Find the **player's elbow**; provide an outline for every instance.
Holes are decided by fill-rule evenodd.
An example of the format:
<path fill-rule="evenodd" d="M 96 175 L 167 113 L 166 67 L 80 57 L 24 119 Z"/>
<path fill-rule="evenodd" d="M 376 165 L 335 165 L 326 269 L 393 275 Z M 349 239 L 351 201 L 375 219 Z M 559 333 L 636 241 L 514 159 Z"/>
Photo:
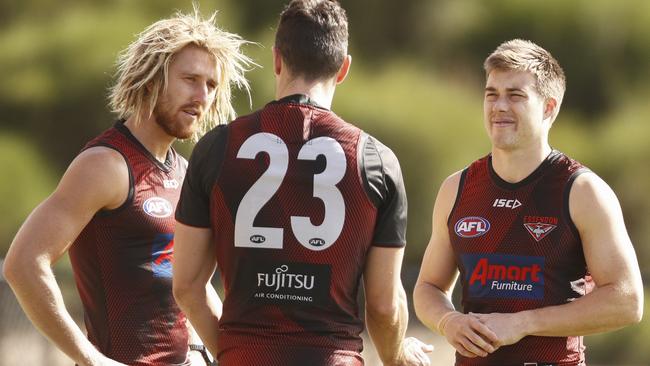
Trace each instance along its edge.
<path fill-rule="evenodd" d="M 191 283 L 178 279 L 174 276 L 172 284 L 172 289 L 173 295 L 177 303 L 181 308 L 184 307 L 191 298 L 192 294 L 192 288 Z"/>
<path fill-rule="evenodd" d="M 0 264 L 2 267 L 2 278 L 6 280 L 10 285 L 13 280 L 14 280 L 15 276 L 15 271 L 12 264 L 10 266 L 10 264 L 7 260 L 3 261 L 4 260 L 0 259 Z"/>
<path fill-rule="evenodd" d="M 640 307 L 638 307 L 636 311 L 634 313 L 632 319 L 632 324 L 636 324 L 641 322 L 643 317 L 643 310 L 642 306 Z"/>
<path fill-rule="evenodd" d="M 615 317 L 618 327 L 624 327 L 638 323 L 642 320 L 644 303 L 643 290 L 642 286 L 638 286 L 641 288 L 636 288 L 626 285 L 621 285 L 617 290 L 617 299 L 612 303 L 615 304 Z"/>
<path fill-rule="evenodd" d="M 366 302 L 366 316 L 372 319 L 384 323 L 396 323 L 400 317 L 400 313 L 406 306 L 406 298 L 403 290 L 398 292 L 391 296 L 382 298 L 378 297 L 369 298 Z"/>
<path fill-rule="evenodd" d="M 28 258 L 20 252 L 15 250 L 10 250 L 5 259 L 2 266 L 2 276 L 11 287 L 14 288 L 26 279 L 32 278 L 36 272 L 34 266 L 36 264 L 33 258 Z"/>
<path fill-rule="evenodd" d="M 629 301 L 627 301 L 628 305 L 625 318 L 627 325 L 637 324 L 641 321 L 643 317 L 644 299 L 642 290 L 638 291 L 633 291 L 629 296 Z"/>
<path fill-rule="evenodd" d="M 370 318 L 381 322 L 394 323 L 398 317 L 399 307 L 397 303 L 380 304 L 366 303 L 366 315 Z"/>

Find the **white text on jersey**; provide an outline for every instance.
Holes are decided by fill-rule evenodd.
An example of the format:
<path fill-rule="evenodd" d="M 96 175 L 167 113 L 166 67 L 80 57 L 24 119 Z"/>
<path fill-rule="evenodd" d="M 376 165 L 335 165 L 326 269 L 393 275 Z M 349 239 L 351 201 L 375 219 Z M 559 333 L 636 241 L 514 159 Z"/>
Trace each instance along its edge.
<path fill-rule="evenodd" d="M 502 207 L 514 209 L 521 206 L 521 202 L 516 199 L 496 199 L 493 204 L 493 207 L 504 208 Z"/>

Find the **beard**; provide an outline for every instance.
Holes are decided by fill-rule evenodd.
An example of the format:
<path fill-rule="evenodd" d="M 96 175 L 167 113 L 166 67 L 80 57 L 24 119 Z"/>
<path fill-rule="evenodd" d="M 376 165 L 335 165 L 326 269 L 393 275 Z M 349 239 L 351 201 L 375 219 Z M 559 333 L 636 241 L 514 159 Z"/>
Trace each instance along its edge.
<path fill-rule="evenodd" d="M 153 116 L 156 122 L 163 130 L 167 134 L 179 139 L 186 139 L 192 137 L 196 129 L 196 126 L 199 116 L 197 116 L 196 121 L 189 123 L 190 124 L 185 123 L 176 116 L 185 106 L 179 108 L 176 114 L 173 109 L 169 107 L 168 103 L 164 101 L 160 101 L 155 105 L 153 112 Z"/>

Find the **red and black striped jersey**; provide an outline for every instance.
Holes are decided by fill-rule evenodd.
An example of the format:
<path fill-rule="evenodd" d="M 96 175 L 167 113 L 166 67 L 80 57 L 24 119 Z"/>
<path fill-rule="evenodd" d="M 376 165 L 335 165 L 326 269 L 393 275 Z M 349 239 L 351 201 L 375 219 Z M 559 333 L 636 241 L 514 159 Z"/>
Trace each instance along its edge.
<path fill-rule="evenodd" d="M 70 256 L 77 285 L 85 311 L 85 321 L 90 341 L 106 356 L 129 365 L 147 366 L 160 365 L 187 365 L 188 335 L 185 316 L 178 307 L 172 295 L 172 263 L 173 235 L 175 223 L 173 212 L 178 200 L 187 165 L 184 158 L 171 149 L 164 164 L 155 159 L 122 123 L 118 121 L 113 128 L 109 129 L 87 144 L 85 148 L 103 146 L 116 150 L 125 158 L 129 171 L 129 198 L 117 209 L 97 212 L 70 248 Z"/>
<path fill-rule="evenodd" d="M 593 285 L 587 269 L 581 241 L 577 230 L 570 217 L 568 199 L 572 183 L 578 175 L 589 170 L 558 151 L 552 151 L 534 172 L 518 183 L 509 183 L 501 179 L 492 168 L 491 155 L 473 163 L 462 172 L 457 199 L 448 220 L 449 235 L 460 273 L 463 312 L 479 313 L 508 313 L 567 303 L 586 294 Z M 456 353 L 456 366 L 519 366 L 529 363 L 533 365 L 584 365 L 584 347 L 582 337 L 547 337 L 527 336 L 514 345 L 502 347 L 486 357 L 468 358 Z"/>
<path fill-rule="evenodd" d="M 223 313 L 218 330 L 219 362 L 224 365 L 361 365 L 362 339 L 358 336 L 364 327 L 358 313 L 357 291 L 370 246 L 401 247 L 405 245 L 406 199 L 400 168 L 395 155 L 381 143 L 326 109 L 318 107 L 301 94 L 267 104 L 261 111 L 240 118 L 207 134 L 194 149 L 176 215 L 179 221 L 192 226 L 212 228 L 214 244 L 225 293 Z"/>

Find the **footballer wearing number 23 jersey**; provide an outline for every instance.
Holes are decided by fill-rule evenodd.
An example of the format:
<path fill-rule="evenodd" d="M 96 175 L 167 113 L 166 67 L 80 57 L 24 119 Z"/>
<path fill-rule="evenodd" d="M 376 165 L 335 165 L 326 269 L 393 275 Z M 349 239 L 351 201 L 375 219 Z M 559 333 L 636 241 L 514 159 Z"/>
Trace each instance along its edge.
<path fill-rule="evenodd" d="M 317 105 L 305 95 L 295 94 L 267 104 L 262 110 L 210 131 L 196 146 L 191 159 L 176 215 L 178 222 L 197 227 L 212 227 L 217 260 L 225 289 L 224 308 L 218 331 L 219 362 L 230 365 L 340 364 L 323 358 L 338 357 L 344 365 L 361 365 L 362 339 L 358 336 L 364 327 L 358 313 L 357 290 L 370 246 L 401 247 L 405 245 L 406 201 L 400 168 L 394 154 L 377 140 L 342 120 L 334 113 Z"/>

